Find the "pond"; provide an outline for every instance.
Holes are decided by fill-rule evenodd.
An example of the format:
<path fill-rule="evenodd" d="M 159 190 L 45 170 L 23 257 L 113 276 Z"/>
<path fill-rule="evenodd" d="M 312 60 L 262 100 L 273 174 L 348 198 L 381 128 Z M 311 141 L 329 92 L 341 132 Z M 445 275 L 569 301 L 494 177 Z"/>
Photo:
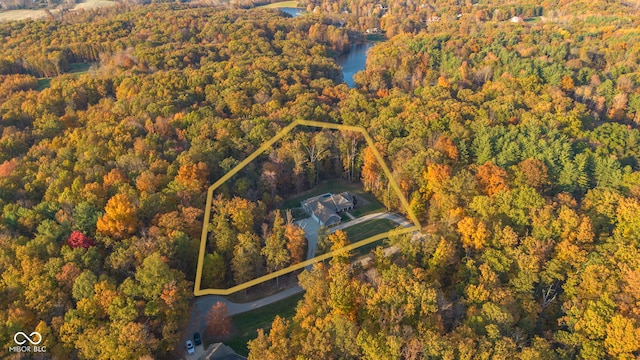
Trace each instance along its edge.
<path fill-rule="evenodd" d="M 283 8 L 278 8 L 282 11 L 290 15 L 295 18 L 296 17 L 302 15 L 305 11 L 305 9 L 303 8 L 285 7 L 281 7 Z"/>
<path fill-rule="evenodd" d="M 349 51 L 338 56 L 336 60 L 338 65 L 342 67 L 343 78 L 346 84 L 350 87 L 355 87 L 353 77 L 356 73 L 365 69 L 367 57 L 367 51 L 375 44 L 372 42 L 365 42 L 367 43 L 356 44 L 352 45 Z"/>

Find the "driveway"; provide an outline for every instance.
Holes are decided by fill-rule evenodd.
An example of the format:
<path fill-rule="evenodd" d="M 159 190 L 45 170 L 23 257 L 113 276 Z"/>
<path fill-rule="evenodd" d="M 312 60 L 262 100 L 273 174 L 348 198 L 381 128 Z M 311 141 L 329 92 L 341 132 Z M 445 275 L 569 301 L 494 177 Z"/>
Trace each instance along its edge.
<path fill-rule="evenodd" d="M 197 298 L 192 308 L 190 321 L 183 336 L 182 346 L 184 346 L 184 341 L 191 338 L 194 332 L 198 332 L 203 333 L 206 326 L 206 316 L 211 307 L 218 302 L 226 303 L 230 316 L 253 310 L 279 301 L 299 293 L 303 292 L 303 289 L 298 285 L 283 291 L 249 303 L 235 303 L 228 300 L 224 297 L 215 295 L 208 295 Z M 387 219 L 395 222 L 401 226 L 408 227 L 414 225 L 401 215 L 381 212 L 367 215 L 338 225 L 331 228 L 331 232 L 347 228 L 354 225 L 370 220 L 377 219 Z M 312 217 L 294 222 L 305 231 L 305 236 L 308 242 L 308 247 L 307 260 L 315 257 L 317 246 L 318 231 L 321 226 Z M 395 246 L 385 249 L 385 255 L 393 254 L 400 250 L 398 247 Z M 311 271 L 311 265 L 306 270 Z M 196 358 L 192 355 L 189 359 Z M 200 349 L 196 348 L 197 354 Z M 359 262 L 367 260 L 364 259 Z"/>
<path fill-rule="evenodd" d="M 311 259 L 315 256 L 317 247 L 318 231 L 321 227 L 318 222 L 311 218 L 307 218 L 293 222 L 298 226 L 304 230 L 305 234 L 305 238 L 307 239 L 308 247 L 307 255 L 306 259 Z M 311 265 L 305 268 L 310 271 L 312 267 Z"/>
<path fill-rule="evenodd" d="M 181 345 L 184 350 L 184 344 L 187 339 L 192 339 L 193 333 L 198 332 L 202 335 L 206 327 L 206 315 L 215 303 L 221 302 L 226 304 L 230 316 L 250 311 L 279 301 L 299 293 L 303 292 L 303 289 L 298 285 L 288 289 L 255 301 L 246 303 L 235 303 L 228 300 L 224 297 L 216 295 L 207 295 L 197 298 L 191 310 L 190 321 L 183 335 Z M 188 355 L 186 359 L 198 359 L 195 355 Z M 202 350 L 202 345 L 196 348 L 196 355 Z"/>
<path fill-rule="evenodd" d="M 345 222 L 330 228 L 332 233 L 338 230 L 342 230 L 349 227 L 368 221 L 376 219 L 387 219 L 391 221 L 395 222 L 399 225 L 405 227 L 409 227 L 414 225 L 402 216 L 394 213 L 384 212 L 380 212 L 378 213 L 368 214 L 356 219 Z"/>

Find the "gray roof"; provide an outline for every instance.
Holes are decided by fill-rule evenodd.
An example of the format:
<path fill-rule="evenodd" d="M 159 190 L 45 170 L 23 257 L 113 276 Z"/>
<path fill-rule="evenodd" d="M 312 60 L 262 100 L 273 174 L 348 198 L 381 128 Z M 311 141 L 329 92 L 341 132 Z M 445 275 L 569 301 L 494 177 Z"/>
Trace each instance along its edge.
<path fill-rule="evenodd" d="M 228 346 L 223 343 L 214 343 L 207 348 L 203 354 L 200 359 L 207 360 L 246 360 L 246 358 L 235 353 L 235 351 Z"/>
<path fill-rule="evenodd" d="M 332 220 L 339 222 L 341 218 L 333 211 L 320 202 L 315 203 L 311 204 L 311 209 L 314 215 L 324 224 L 328 223 Z"/>
<path fill-rule="evenodd" d="M 332 211 L 337 212 L 341 211 L 346 208 L 353 207 L 353 198 L 351 194 L 347 192 L 344 192 L 336 195 L 329 193 L 324 194 L 307 199 L 301 202 L 303 207 L 308 206 L 312 209 L 316 207 L 315 203 L 319 203 L 323 205 Z"/>

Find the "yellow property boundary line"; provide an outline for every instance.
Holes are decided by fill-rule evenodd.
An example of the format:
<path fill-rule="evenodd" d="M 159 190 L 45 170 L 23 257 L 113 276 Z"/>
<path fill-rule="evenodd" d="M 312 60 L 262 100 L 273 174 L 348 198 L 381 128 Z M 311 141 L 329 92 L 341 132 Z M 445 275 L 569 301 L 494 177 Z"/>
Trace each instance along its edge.
<path fill-rule="evenodd" d="M 375 146 L 374 141 L 365 129 L 361 127 L 307 120 L 296 120 L 284 128 L 268 141 L 261 145 L 258 149 L 209 187 L 207 197 L 196 274 L 194 289 L 194 296 L 211 295 L 229 295 L 234 293 L 324 260 L 348 251 L 353 250 L 379 240 L 395 235 L 405 234 L 421 229 L 421 225 L 409 205 L 383 158 Z M 411 221 L 414 225 L 408 228 L 394 229 L 384 233 L 378 234 L 336 250 L 315 257 L 302 262 L 227 289 L 201 289 L 201 284 L 208 230 L 211 214 L 211 208 L 214 191 L 252 161 L 267 150 L 275 143 L 297 126 L 309 126 L 361 133 L 380 164 L 392 187 L 406 211 Z"/>

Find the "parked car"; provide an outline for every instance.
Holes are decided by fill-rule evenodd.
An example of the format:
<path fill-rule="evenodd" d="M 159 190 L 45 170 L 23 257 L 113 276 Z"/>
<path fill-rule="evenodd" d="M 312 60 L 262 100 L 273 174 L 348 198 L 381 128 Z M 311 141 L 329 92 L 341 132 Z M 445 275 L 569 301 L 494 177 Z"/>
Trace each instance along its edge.
<path fill-rule="evenodd" d="M 194 344 L 197 346 L 202 344 L 202 342 L 201 337 L 199 333 L 194 333 L 193 336 Z"/>
<path fill-rule="evenodd" d="M 193 354 L 195 353 L 195 349 L 193 344 L 191 340 L 187 340 L 186 343 L 186 350 L 188 354 Z"/>

